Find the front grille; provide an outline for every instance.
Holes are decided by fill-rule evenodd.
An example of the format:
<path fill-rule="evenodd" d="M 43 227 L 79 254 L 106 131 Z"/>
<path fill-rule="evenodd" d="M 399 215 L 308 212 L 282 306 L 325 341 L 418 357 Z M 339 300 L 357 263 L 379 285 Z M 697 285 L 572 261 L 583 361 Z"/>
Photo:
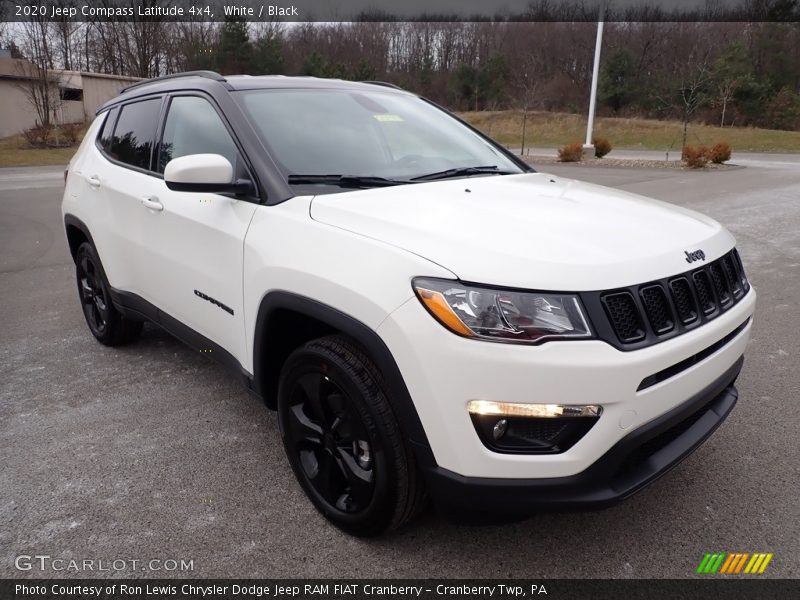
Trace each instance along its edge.
<path fill-rule="evenodd" d="M 701 309 L 704 315 L 708 315 L 712 313 L 716 310 L 716 302 L 712 290 L 708 273 L 704 270 L 693 273 L 692 279 L 694 283 Z"/>
<path fill-rule="evenodd" d="M 645 335 L 644 327 L 637 307 L 633 297 L 629 292 L 621 292 L 623 293 L 610 294 L 603 297 L 603 301 L 606 311 L 616 333 L 620 340 L 624 343 L 634 342 L 643 339 Z"/>
<path fill-rule="evenodd" d="M 658 334 L 662 334 L 671 331 L 674 326 L 672 311 L 669 305 L 663 288 L 659 284 L 641 288 L 640 293 L 645 311 L 653 331 Z"/>
<path fill-rule="evenodd" d="M 709 266 L 708 269 L 711 276 L 719 303 L 723 306 L 729 304 L 731 300 L 729 287 L 726 279 L 724 275 L 719 260 Z"/>
<path fill-rule="evenodd" d="M 734 267 L 734 262 L 731 255 L 725 255 L 721 261 L 722 267 L 733 295 L 736 298 L 740 297 L 743 292 L 739 278 Z"/>
<path fill-rule="evenodd" d="M 743 290 L 746 293 L 749 289 L 749 284 L 747 279 L 745 273 L 738 251 L 734 248 L 732 255 L 737 274 Z"/>
<path fill-rule="evenodd" d="M 698 317 L 697 307 L 688 280 L 684 277 L 674 279 L 670 283 L 672 298 L 680 321 L 684 324 L 689 324 L 694 322 Z"/>
<path fill-rule="evenodd" d="M 599 336 L 622 349 L 633 349 L 658 342 L 682 333 L 716 317 L 730 308 L 746 295 L 749 287 L 738 253 L 734 250 L 722 257 L 699 268 L 667 279 L 607 292 L 589 292 L 581 295 L 591 318 L 597 327 Z"/>

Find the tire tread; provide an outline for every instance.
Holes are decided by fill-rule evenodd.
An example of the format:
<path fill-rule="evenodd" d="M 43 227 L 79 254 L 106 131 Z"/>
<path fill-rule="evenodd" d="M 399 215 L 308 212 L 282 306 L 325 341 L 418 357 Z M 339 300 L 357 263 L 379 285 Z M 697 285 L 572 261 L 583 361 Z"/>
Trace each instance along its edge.
<path fill-rule="evenodd" d="M 129 319 L 119 312 L 108 297 L 110 316 L 103 336 L 92 335 L 101 343 L 107 346 L 122 346 L 133 342 L 140 336 L 143 326 L 143 321 Z M 87 253 L 98 268 L 106 293 L 109 288 L 108 280 L 96 249 L 88 242 L 84 242 L 78 248 L 76 255 L 76 268 L 82 254 Z"/>
<path fill-rule="evenodd" d="M 392 447 L 388 455 L 394 458 L 395 505 L 390 523 L 379 530 L 361 532 L 362 535 L 376 535 L 400 528 L 420 514 L 427 504 L 427 495 L 423 480 L 411 448 L 407 444 L 391 405 L 390 395 L 383 377 L 378 368 L 357 343 L 346 336 L 337 334 L 307 342 L 301 349 L 323 355 L 337 363 L 346 365 L 350 375 L 369 392 L 369 400 L 380 423 L 379 429 L 383 433 L 384 443 Z"/>

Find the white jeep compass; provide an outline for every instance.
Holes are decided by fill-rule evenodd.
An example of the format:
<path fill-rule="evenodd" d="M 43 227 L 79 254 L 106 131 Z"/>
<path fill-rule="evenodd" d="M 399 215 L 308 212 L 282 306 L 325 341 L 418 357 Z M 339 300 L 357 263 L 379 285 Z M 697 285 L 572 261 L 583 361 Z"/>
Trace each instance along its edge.
<path fill-rule="evenodd" d="M 429 497 L 450 512 L 524 516 L 538 509 L 609 505 L 640 490 L 693 452 L 725 418 L 737 400 L 736 381 L 750 331 L 755 300 L 730 232 L 701 214 L 635 195 L 539 173 L 441 107 L 390 85 L 305 78 L 233 76 L 196 71 L 137 83 L 102 107 L 66 173 L 63 216 L 83 310 L 91 332 L 102 344 L 117 345 L 134 341 L 146 320 L 158 324 L 192 347 L 237 369 L 250 389 L 277 411 L 287 457 L 307 497 L 333 524 L 356 535 L 377 535 L 413 519 Z"/>

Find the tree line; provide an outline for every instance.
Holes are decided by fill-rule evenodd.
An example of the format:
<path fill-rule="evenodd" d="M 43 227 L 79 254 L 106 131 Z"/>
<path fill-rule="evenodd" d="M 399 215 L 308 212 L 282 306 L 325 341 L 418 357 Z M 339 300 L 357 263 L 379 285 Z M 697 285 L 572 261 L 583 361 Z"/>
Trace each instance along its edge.
<path fill-rule="evenodd" d="M 381 80 L 399 85 L 456 110 L 493 110 L 514 109 L 581 112 L 587 108 L 597 24 L 586 22 L 443 22 L 252 23 L 231 19 L 220 23 L 139 21 L 125 22 L 28 22 L 5 28 L 0 46 L 10 47 L 14 56 L 27 58 L 43 68 L 92 71 L 140 77 L 152 77 L 187 70 L 212 69 L 222 73 L 305 75 L 360 80 Z M 597 112 L 606 115 L 694 120 L 726 126 L 746 125 L 795 130 L 800 128 L 800 22 L 612 22 L 605 25 Z"/>

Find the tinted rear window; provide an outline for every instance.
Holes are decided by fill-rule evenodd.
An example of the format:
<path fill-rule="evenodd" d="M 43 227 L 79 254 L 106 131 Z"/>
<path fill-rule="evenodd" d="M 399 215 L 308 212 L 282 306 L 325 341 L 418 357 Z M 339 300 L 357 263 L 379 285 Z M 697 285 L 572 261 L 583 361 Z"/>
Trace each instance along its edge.
<path fill-rule="evenodd" d="M 102 128 L 98 136 L 98 143 L 107 153 L 109 150 L 112 137 L 112 133 L 118 112 L 118 108 L 112 108 L 107 114 Z"/>
<path fill-rule="evenodd" d="M 112 158 L 136 167 L 149 170 L 151 154 L 154 143 L 161 102 L 160 97 L 123 106 L 116 125 L 109 152 Z"/>

